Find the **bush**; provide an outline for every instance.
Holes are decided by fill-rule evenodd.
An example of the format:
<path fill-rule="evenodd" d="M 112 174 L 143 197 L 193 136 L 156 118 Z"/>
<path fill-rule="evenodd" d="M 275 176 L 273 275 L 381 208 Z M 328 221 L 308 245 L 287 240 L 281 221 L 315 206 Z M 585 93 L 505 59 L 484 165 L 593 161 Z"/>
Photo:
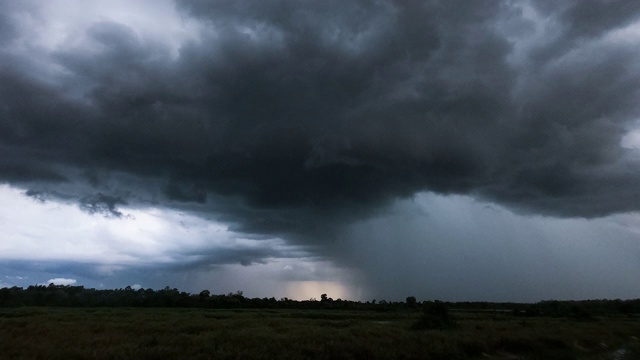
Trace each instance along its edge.
<path fill-rule="evenodd" d="M 423 312 L 417 322 L 413 326 L 413 330 L 447 329 L 454 328 L 456 324 L 455 320 L 450 314 L 447 306 L 444 302 L 438 301 L 433 302 L 423 302 Z"/>

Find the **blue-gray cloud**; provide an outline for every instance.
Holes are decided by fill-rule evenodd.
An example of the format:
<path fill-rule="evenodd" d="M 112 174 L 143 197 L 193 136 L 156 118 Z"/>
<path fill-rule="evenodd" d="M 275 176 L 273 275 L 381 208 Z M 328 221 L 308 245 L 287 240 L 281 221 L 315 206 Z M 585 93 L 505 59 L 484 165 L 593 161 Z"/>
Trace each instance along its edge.
<path fill-rule="evenodd" d="M 333 243 L 348 224 L 366 219 L 395 201 L 426 190 L 441 194 L 463 194 L 494 201 L 522 212 L 565 217 L 595 217 L 640 210 L 640 174 L 637 153 L 619 146 L 623 136 L 636 126 L 639 113 L 639 43 L 618 41 L 615 34 L 638 20 L 640 9 L 636 1 L 529 2 L 525 1 L 340 2 L 336 1 L 180 1 L 174 4 L 182 16 L 198 24 L 197 31 L 176 49 L 135 29 L 135 25 L 106 19 L 86 26 L 78 38 L 53 48 L 30 43 L 23 13 L 47 17 L 38 3 L 0 4 L 0 147 L 0 180 L 29 189 L 28 194 L 37 197 L 44 192 L 74 197 L 86 211 L 122 216 L 118 206 L 148 204 L 184 209 L 227 222 L 236 231 L 265 236 L 279 236 L 303 244 L 334 249 Z M 249 263 L 274 254 L 262 250 L 254 254 L 228 256 Z"/>

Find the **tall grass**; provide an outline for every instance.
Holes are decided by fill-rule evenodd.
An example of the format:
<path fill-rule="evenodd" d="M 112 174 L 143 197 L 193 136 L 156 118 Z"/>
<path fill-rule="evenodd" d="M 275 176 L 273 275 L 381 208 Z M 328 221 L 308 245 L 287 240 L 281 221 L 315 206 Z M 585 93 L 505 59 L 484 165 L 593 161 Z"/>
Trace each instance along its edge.
<path fill-rule="evenodd" d="M 423 316 L 420 311 L 390 312 L 336 312 L 317 310 L 240 310 L 108 308 L 92 309 L 18 308 L 0 310 L 0 358 L 5 359 L 394 359 L 465 359 L 484 358 L 505 359 L 512 358 L 535 359 L 608 359 L 622 350 L 622 358 L 634 359 L 640 357 L 640 346 L 637 337 L 640 333 L 640 321 L 632 318 L 603 318 L 588 322 L 553 318 L 521 318 L 505 314 L 487 314 L 455 313 L 456 328 L 415 331 L 414 324 Z"/>

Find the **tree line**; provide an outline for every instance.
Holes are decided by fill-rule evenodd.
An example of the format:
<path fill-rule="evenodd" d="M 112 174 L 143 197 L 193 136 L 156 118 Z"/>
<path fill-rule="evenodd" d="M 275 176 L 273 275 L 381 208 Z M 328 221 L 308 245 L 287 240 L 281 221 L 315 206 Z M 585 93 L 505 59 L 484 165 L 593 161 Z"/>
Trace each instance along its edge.
<path fill-rule="evenodd" d="M 193 294 L 168 287 L 160 290 L 124 288 L 116 289 L 97 289 L 80 286 L 52 285 L 36 285 L 25 288 L 15 287 L 0 289 L 0 307 L 29 307 L 33 306 L 74 307 L 145 307 L 235 309 L 241 308 L 264 309 L 339 309 L 384 311 L 424 309 L 434 305 L 433 301 L 420 302 L 413 296 L 407 297 L 405 301 L 357 301 L 334 299 L 322 293 L 320 300 L 312 299 L 299 301 L 287 298 L 246 298 L 241 290 L 233 293 L 214 295 L 208 290 L 204 290 L 197 294 Z M 454 311 L 477 312 L 493 312 L 508 313 L 522 317 L 539 316 L 568 317 L 582 319 L 589 319 L 596 316 L 609 315 L 640 315 L 640 299 L 628 300 L 604 300 L 565 301 L 544 301 L 533 304 L 519 303 L 467 302 L 436 302 Z"/>

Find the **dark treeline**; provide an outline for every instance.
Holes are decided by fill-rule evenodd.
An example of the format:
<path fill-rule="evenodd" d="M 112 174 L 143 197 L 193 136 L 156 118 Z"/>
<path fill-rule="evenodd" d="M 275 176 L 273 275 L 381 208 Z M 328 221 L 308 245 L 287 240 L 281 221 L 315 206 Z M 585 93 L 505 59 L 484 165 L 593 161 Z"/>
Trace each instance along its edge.
<path fill-rule="evenodd" d="M 232 309 L 236 308 L 305 309 L 340 309 L 385 311 L 422 308 L 431 301 L 419 302 L 411 295 L 403 302 L 378 301 L 374 300 L 365 302 L 338 299 L 334 300 L 325 294 L 321 295 L 319 300 L 314 299 L 299 301 L 286 298 L 247 298 L 240 290 L 234 293 L 215 295 L 206 290 L 196 294 L 192 294 L 167 287 L 161 290 L 124 288 L 100 290 L 81 286 L 37 285 L 26 288 L 16 287 L 0 289 L 0 307 L 52 306 L 57 307 L 164 307 Z M 603 315 L 640 315 L 640 299 L 630 300 L 543 301 L 533 304 L 477 302 L 445 302 L 446 306 L 453 311 L 486 312 L 508 313 L 518 316 L 542 316 L 569 317 L 585 319 Z"/>

